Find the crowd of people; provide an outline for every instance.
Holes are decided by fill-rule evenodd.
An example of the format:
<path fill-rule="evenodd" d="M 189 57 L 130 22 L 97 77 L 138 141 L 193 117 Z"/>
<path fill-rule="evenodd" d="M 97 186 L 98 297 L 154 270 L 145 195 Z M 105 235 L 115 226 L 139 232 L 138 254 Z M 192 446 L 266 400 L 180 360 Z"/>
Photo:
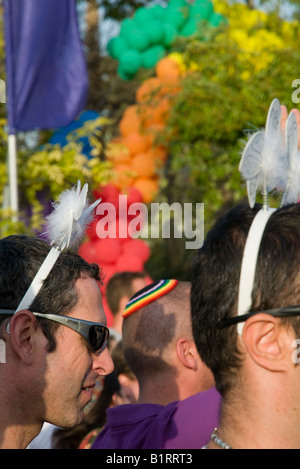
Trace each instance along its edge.
<path fill-rule="evenodd" d="M 208 233 L 201 248 L 195 254 L 189 282 L 172 279 L 160 279 L 150 283 L 144 273 L 119 273 L 107 287 L 108 299 L 116 319 L 110 334 L 102 304 L 99 284 L 102 280 L 99 266 L 89 263 L 70 251 L 62 252 L 28 308 L 17 308 L 51 249 L 48 243 L 35 237 L 13 235 L 0 240 L 0 337 L 5 346 L 5 358 L 0 365 L 0 448 L 35 448 L 34 442 L 47 430 L 47 448 L 82 449 L 300 449 L 300 411 L 298 387 L 300 380 L 297 349 L 300 330 L 300 203 L 290 203 L 270 212 L 259 204 L 240 204 L 222 214 Z M 250 300 L 245 311 L 240 309 L 240 298 L 243 294 L 241 275 L 243 270 Z M 259 223 L 263 223 L 259 236 L 255 230 Z"/>

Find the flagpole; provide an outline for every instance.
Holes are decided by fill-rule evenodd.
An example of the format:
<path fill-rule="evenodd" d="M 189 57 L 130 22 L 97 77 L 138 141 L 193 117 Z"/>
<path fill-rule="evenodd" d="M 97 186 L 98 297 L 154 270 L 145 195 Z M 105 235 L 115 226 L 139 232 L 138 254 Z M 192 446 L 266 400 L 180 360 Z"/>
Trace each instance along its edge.
<path fill-rule="evenodd" d="M 15 213 L 13 218 L 15 222 L 17 218 L 17 213 L 19 208 L 18 205 L 18 194 L 17 161 L 17 137 L 15 133 L 10 133 L 8 136 L 8 163 L 9 185 L 9 201 L 10 207 Z"/>

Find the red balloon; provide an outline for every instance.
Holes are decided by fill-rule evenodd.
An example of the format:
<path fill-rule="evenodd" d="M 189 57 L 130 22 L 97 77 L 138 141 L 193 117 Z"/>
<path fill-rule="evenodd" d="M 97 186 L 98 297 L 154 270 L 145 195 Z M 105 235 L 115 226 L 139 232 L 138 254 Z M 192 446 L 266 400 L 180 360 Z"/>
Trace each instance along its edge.
<path fill-rule="evenodd" d="M 129 206 L 134 203 L 143 203 L 143 199 L 142 195 L 139 190 L 133 187 L 131 187 L 128 189 L 127 198 L 127 206 Z"/>
<path fill-rule="evenodd" d="M 97 252 L 94 241 L 86 241 L 81 244 L 78 250 L 78 254 L 89 263 L 97 263 Z"/>
<path fill-rule="evenodd" d="M 119 240 L 115 238 L 107 238 L 103 239 L 99 239 L 94 241 L 96 252 L 96 256 L 98 264 L 113 264 L 119 257 L 121 252 L 121 248 Z"/>
<path fill-rule="evenodd" d="M 103 187 L 99 187 L 95 192 L 94 190 L 94 195 L 97 195 L 97 198 L 102 198 L 101 202 L 107 202 L 112 203 L 117 209 L 119 205 L 119 196 L 120 192 L 117 187 L 112 184 L 107 184 L 107 185 Z"/>
<path fill-rule="evenodd" d="M 150 247 L 143 240 L 139 239 L 131 239 L 125 242 L 123 246 L 123 251 L 125 255 L 137 257 L 144 263 L 149 259 L 150 255 Z"/>
<path fill-rule="evenodd" d="M 115 264 L 116 272 L 128 271 L 135 272 L 141 272 L 144 270 L 144 266 L 142 260 L 139 258 L 135 256 L 126 254 L 122 254 L 118 259 Z"/>

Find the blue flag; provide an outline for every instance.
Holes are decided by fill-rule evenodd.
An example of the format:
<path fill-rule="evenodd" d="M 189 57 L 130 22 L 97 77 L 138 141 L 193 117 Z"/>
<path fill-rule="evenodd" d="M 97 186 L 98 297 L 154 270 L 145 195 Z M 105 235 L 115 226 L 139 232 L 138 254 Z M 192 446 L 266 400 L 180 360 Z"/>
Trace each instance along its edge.
<path fill-rule="evenodd" d="M 4 0 L 4 12 L 6 68 L 7 105 L 9 133 L 39 129 L 47 129 L 58 128 L 69 124 L 80 112 L 85 106 L 88 89 L 88 82 L 86 66 L 78 27 L 75 0 Z"/>

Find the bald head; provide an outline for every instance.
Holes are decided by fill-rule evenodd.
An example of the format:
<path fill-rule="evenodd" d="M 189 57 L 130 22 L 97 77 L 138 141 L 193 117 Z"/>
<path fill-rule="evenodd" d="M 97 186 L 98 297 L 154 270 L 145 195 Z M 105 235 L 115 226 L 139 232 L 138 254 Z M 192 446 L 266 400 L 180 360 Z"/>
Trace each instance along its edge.
<path fill-rule="evenodd" d="M 157 374 L 165 373 L 172 365 L 172 351 L 176 345 L 178 339 L 183 336 L 192 340 L 192 332 L 190 312 L 190 282 L 179 282 L 173 289 L 165 294 L 161 297 L 150 302 L 140 309 L 134 312 L 124 319 L 123 326 L 123 347 L 125 357 L 138 379 L 142 379 Z"/>

